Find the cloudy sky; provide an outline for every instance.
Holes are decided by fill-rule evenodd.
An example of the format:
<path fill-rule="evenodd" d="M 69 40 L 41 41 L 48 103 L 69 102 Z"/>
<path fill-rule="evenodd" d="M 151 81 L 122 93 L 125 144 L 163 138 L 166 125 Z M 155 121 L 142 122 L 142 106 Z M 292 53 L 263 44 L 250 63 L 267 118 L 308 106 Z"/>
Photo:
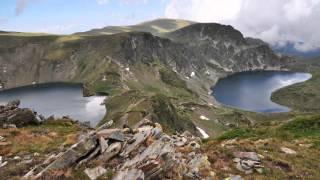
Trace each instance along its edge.
<path fill-rule="evenodd" d="M 319 49 L 320 45 L 320 0 L 270 0 L 266 1 L 258 0 L 0 0 L 0 30 L 43 32 L 62 34 L 66 34 L 81 31 L 112 25 L 122 25 L 133 24 L 157 18 L 172 18 L 187 19 L 200 22 L 217 22 L 232 25 L 239 30 L 246 36 L 250 36 L 260 38 L 274 45 L 282 46 L 287 43 L 292 43 L 297 50 L 302 51 L 307 51 Z"/>

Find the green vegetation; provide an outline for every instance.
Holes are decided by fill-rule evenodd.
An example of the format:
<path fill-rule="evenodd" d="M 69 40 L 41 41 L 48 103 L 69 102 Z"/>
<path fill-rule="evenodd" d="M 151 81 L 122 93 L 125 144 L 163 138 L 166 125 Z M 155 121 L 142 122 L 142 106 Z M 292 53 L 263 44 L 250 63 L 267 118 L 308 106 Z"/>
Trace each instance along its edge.
<path fill-rule="evenodd" d="M 194 23 L 194 22 L 189 21 L 185 20 L 165 19 L 159 19 L 155 20 L 142 23 L 137 25 L 129 26 L 110 26 L 100 29 L 94 29 L 86 32 L 80 33 L 76 33 L 76 34 L 84 36 L 97 35 L 107 35 L 119 33 L 130 32 L 136 31 L 139 32 L 148 32 L 158 36 L 161 36 L 162 34 L 170 32 L 187 26 Z"/>
<path fill-rule="evenodd" d="M 272 94 L 272 100 L 280 104 L 293 108 L 294 110 L 301 111 L 315 112 L 319 112 L 320 108 L 320 90 L 319 92 L 320 86 L 320 59 L 315 59 L 309 60 L 301 60 L 300 64 L 295 66 L 301 66 L 302 68 L 296 70 L 300 70 L 306 71 L 312 74 L 312 78 L 304 83 L 300 83 L 281 89 L 277 91 Z M 294 67 L 297 68 L 299 67 Z"/>
<path fill-rule="evenodd" d="M 185 81 L 181 80 L 175 72 L 167 68 L 161 68 L 159 71 L 161 78 L 161 79 L 163 82 L 175 87 L 179 88 L 183 88 L 188 89 Z"/>
<path fill-rule="evenodd" d="M 51 120 L 45 122 L 40 125 L 30 126 L 25 127 L 18 130 L 12 129 L 0 129 L 0 136 L 6 136 L 8 141 L 12 143 L 7 146 L 0 149 L 0 155 L 12 154 L 23 153 L 21 152 L 29 153 L 33 153 L 35 152 L 40 153 L 44 153 L 51 152 L 60 148 L 61 148 L 61 145 L 68 147 L 77 141 L 77 136 L 81 129 L 79 125 L 69 120 Z"/>
<path fill-rule="evenodd" d="M 249 138 L 257 139 L 262 138 L 279 138 L 283 140 L 291 140 L 299 138 L 309 138 L 316 139 L 320 140 L 320 115 L 308 115 L 306 116 L 298 116 L 293 119 L 287 122 L 279 123 L 279 122 L 274 124 L 270 123 L 269 125 L 261 126 L 254 128 L 237 128 L 226 132 L 219 137 L 218 136 L 218 140 L 222 140 L 238 138 L 242 139 Z"/>
<path fill-rule="evenodd" d="M 314 115 L 298 116 L 286 122 L 271 122 L 264 125 L 260 125 L 254 128 L 236 128 L 226 132 L 217 138 L 204 141 L 203 151 L 207 153 L 209 161 L 212 163 L 214 168 L 216 168 L 217 176 L 221 179 L 225 178 L 225 174 L 239 174 L 247 179 L 320 179 L 320 173 L 318 169 L 320 162 L 318 158 L 320 154 L 320 114 Z M 255 152 L 259 154 L 263 166 L 262 173 L 255 172 L 249 175 L 242 173 L 236 169 L 233 159 L 234 157 L 233 153 L 238 151 L 247 152 Z M 297 154 L 287 154 L 280 149 L 284 147 L 295 151 Z M 229 167 L 225 169 L 222 167 Z"/>

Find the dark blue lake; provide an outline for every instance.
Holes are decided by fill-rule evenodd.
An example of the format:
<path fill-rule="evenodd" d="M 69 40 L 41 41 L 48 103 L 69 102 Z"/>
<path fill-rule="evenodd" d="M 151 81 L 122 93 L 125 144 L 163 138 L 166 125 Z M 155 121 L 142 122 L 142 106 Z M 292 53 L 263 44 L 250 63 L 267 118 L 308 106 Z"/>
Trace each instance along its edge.
<path fill-rule="evenodd" d="M 53 83 L 45 84 L 28 86 L 11 89 L 3 91 L 0 91 L 0 104 L 5 104 L 9 101 L 18 99 L 21 100 L 21 107 L 30 108 L 43 115 L 46 117 L 53 115 L 56 117 L 69 116 L 74 119 L 84 122 L 89 121 L 91 126 L 95 126 L 98 122 L 102 120 L 106 112 L 105 106 L 100 104 L 104 101 L 105 97 L 101 96 L 83 97 L 83 89 L 81 84 Z"/>
<path fill-rule="evenodd" d="M 256 72 L 244 72 L 238 73 L 231 75 L 219 80 L 216 85 L 212 88 L 213 92 L 212 93 L 216 100 L 225 105 L 244 110 L 258 112 L 286 112 L 290 111 L 290 108 L 277 104 L 271 101 L 271 93 L 279 89 L 296 83 L 303 82 L 311 78 L 311 74 L 306 73 L 302 73 L 281 71 L 258 71 Z"/>

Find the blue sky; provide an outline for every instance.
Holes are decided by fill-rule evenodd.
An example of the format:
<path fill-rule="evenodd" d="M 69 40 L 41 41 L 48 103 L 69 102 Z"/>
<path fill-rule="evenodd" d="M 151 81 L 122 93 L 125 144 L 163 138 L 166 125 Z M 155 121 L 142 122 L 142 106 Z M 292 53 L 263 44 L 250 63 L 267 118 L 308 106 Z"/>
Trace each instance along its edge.
<path fill-rule="evenodd" d="M 165 1 L 160 1 L 156 0 L 152 1 L 138 0 L 0 0 L 0 29 L 3 30 L 19 31 L 38 32 L 65 33 L 71 33 L 79 31 L 83 31 L 95 28 L 103 27 L 109 25 L 124 25 L 133 24 L 147 20 L 153 19 L 164 16 Z"/>
<path fill-rule="evenodd" d="M 306 52 L 320 49 L 320 31 L 316 31 L 320 28 L 320 0 L 269 0 L 265 3 L 261 4 L 262 0 L 0 0 L 0 30 L 31 32 L 44 32 L 60 34 L 67 34 L 113 25 L 129 25 L 158 18 L 166 18 L 185 19 L 200 22 L 215 22 L 225 24 L 230 24 L 247 36 L 259 38 L 275 46 L 281 47 L 289 43 L 293 45 L 296 50 Z"/>

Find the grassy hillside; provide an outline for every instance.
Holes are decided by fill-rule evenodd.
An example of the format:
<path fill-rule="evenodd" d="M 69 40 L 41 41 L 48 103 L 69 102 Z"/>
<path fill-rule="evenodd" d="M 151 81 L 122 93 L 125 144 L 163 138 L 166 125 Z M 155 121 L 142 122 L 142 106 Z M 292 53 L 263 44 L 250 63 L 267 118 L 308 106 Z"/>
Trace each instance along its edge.
<path fill-rule="evenodd" d="M 136 31 L 143 32 L 148 32 L 158 36 L 164 33 L 170 32 L 189 25 L 193 24 L 194 22 L 189 21 L 185 20 L 165 19 L 158 19 L 156 20 L 150 21 L 135 25 L 129 26 L 109 26 L 99 29 L 94 29 L 86 32 L 76 33 L 78 35 L 107 35 L 119 33 Z"/>
<path fill-rule="evenodd" d="M 314 58 L 312 59 L 304 60 L 300 60 L 296 66 L 304 67 L 302 69 L 298 67 L 294 67 L 294 69 L 311 73 L 312 74 L 312 78 L 306 82 L 293 85 L 279 90 L 272 94 L 272 100 L 280 104 L 285 105 L 292 108 L 296 110 L 305 111 L 320 111 L 320 103 L 319 105 L 320 99 L 320 58 Z"/>
<path fill-rule="evenodd" d="M 203 149 L 208 155 L 210 161 L 216 169 L 217 175 L 221 180 L 227 174 L 239 174 L 247 179 L 320 179 L 320 174 L 318 170 L 320 161 L 317 157 L 320 155 L 320 115 L 313 115 L 311 116 L 300 116 L 284 123 L 274 122 L 270 124 L 255 128 L 245 129 L 238 128 L 227 132 L 215 139 L 207 140 Z M 233 153 L 238 151 L 251 152 L 255 152 L 259 154 L 263 167 L 260 173 L 256 172 L 250 175 L 246 175 L 235 168 L 233 160 Z M 280 149 L 285 147 L 295 151 L 297 154 L 286 154 Z"/>

